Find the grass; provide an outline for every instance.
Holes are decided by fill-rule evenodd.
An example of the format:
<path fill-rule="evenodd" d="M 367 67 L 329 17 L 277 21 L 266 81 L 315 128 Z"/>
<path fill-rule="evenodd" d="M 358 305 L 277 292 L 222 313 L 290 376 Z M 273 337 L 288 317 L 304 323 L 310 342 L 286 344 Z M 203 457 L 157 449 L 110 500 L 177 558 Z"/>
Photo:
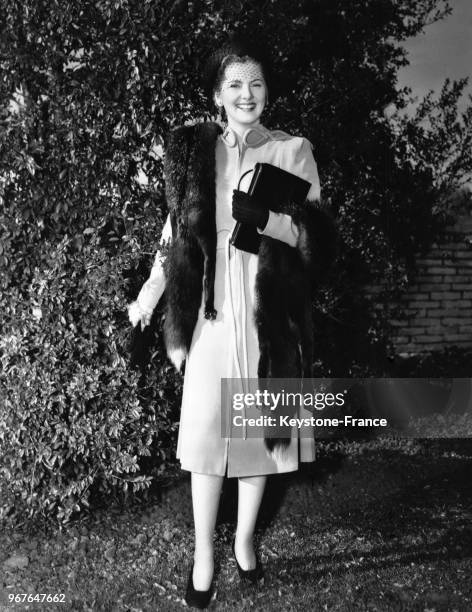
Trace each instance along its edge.
<path fill-rule="evenodd" d="M 427 441 L 353 443 L 328 447 L 316 463 L 306 465 L 297 474 L 276 476 L 269 480 L 256 539 L 265 569 L 265 580 L 257 587 L 241 588 L 229 547 L 234 529 L 235 480 L 225 482 L 216 536 L 216 593 L 209 610 L 233 610 L 398 611 L 447 612 L 472 610 L 472 440 L 431 440 Z M 192 517 L 188 475 L 183 473 L 146 506 L 102 508 L 74 525 L 53 532 L 6 531 L 0 535 L 0 564 L 14 553 L 24 553 L 29 559 L 28 568 L 2 572 L 0 579 L 0 609 L 4 612 L 16 610 L 119 611 L 184 610 L 183 596 L 192 552 Z M 8 604 L 9 593 L 65 593 L 65 604 Z"/>

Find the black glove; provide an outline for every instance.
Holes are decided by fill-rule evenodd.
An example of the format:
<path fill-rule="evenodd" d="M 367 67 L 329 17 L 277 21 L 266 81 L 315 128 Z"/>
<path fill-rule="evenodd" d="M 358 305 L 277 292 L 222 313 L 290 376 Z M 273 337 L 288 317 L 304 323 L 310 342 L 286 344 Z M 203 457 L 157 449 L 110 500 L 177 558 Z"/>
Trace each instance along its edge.
<path fill-rule="evenodd" d="M 263 230 L 267 224 L 269 217 L 269 210 L 260 205 L 260 203 L 247 193 L 239 190 L 233 190 L 232 207 L 232 214 L 234 219 L 242 223 L 256 226 L 260 229 Z"/>

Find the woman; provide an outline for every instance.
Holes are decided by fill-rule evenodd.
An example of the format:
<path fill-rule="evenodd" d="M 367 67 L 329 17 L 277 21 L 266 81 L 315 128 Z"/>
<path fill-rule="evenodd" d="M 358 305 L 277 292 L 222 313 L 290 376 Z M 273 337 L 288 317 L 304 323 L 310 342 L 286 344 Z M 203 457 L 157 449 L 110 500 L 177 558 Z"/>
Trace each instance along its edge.
<path fill-rule="evenodd" d="M 233 550 L 241 578 L 254 582 L 263 574 L 253 547 L 254 528 L 268 474 L 295 471 L 300 461 L 314 461 L 314 437 L 274 441 L 258 438 L 221 436 L 222 411 L 229 409 L 221 401 L 221 378 L 245 379 L 260 376 L 297 377 L 310 372 L 300 364 L 312 364 L 310 303 L 317 280 L 334 255 L 334 224 L 319 205 L 320 186 L 310 143 L 306 139 L 267 129 L 259 121 L 271 90 L 268 64 L 262 53 L 243 40 L 233 38 L 209 58 L 205 74 L 206 88 L 220 112 L 224 111 L 228 122 L 224 130 L 217 123 L 202 123 L 175 129 L 167 140 L 165 162 L 166 197 L 170 212 L 161 237 L 161 244 L 171 243 L 166 260 L 158 253 L 148 280 L 129 310 L 131 323 L 146 325 L 165 288 L 167 296 L 167 310 L 164 330 L 168 355 L 179 371 L 185 358 L 186 363 L 177 453 L 182 469 L 190 471 L 195 529 L 194 562 L 189 576 L 186 603 L 202 608 L 208 605 L 214 568 L 213 537 L 223 477 L 238 477 L 238 515 Z M 246 192 L 255 162 L 267 162 L 308 180 L 311 185 L 306 204 L 294 210 L 288 201 L 282 214 L 260 208 Z M 262 238 L 258 256 L 232 247 L 229 241 L 236 220 L 256 227 Z M 259 359 L 264 346 L 264 360 Z"/>

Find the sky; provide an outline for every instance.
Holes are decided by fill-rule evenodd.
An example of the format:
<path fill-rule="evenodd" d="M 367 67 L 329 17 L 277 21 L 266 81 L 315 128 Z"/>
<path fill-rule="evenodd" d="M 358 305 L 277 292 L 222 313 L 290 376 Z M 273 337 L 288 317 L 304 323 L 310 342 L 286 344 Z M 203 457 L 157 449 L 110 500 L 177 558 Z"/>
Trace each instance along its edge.
<path fill-rule="evenodd" d="M 467 91 L 472 94 L 472 0 L 449 0 L 453 11 L 451 15 L 436 23 L 426 27 L 423 33 L 406 41 L 404 45 L 408 51 L 409 66 L 401 70 L 399 74 L 399 86 L 409 85 L 416 96 L 422 97 L 431 89 L 439 92 L 446 77 L 457 79 L 469 76 L 469 85 Z M 461 103 L 461 109 L 467 105 L 467 97 L 463 96 Z"/>

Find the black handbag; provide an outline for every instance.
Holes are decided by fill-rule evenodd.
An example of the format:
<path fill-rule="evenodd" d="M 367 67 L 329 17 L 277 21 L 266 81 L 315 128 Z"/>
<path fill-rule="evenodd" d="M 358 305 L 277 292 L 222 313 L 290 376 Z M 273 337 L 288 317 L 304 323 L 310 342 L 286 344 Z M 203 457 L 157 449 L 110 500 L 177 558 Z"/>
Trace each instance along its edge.
<path fill-rule="evenodd" d="M 293 205 L 301 205 L 305 200 L 311 186 L 309 182 L 291 173 L 281 169 L 271 164 L 257 162 L 254 168 L 251 183 L 248 190 L 248 194 L 254 197 L 256 202 L 265 210 L 269 209 L 275 212 L 280 212 L 282 205 L 289 203 Z M 237 222 L 229 242 L 238 249 L 255 254 L 259 251 L 261 236 L 254 226 Z"/>

